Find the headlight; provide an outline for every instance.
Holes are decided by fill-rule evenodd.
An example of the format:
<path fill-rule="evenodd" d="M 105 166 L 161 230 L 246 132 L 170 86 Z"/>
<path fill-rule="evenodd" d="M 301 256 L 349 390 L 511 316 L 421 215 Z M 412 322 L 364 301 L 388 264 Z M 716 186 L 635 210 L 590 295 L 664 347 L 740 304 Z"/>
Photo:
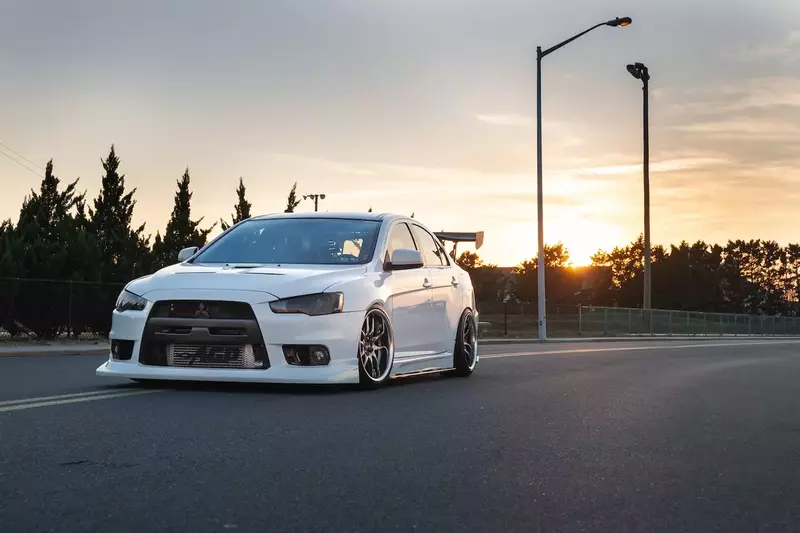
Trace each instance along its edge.
<path fill-rule="evenodd" d="M 343 293 L 322 293 L 320 294 L 306 295 L 274 301 L 269 304 L 273 312 L 278 313 L 297 313 L 312 316 L 326 315 L 341 312 L 343 307 Z"/>
<path fill-rule="evenodd" d="M 118 298 L 116 304 L 116 309 L 118 312 L 122 312 L 130 310 L 136 311 L 140 311 L 144 309 L 148 302 L 145 298 L 123 289 Z"/>

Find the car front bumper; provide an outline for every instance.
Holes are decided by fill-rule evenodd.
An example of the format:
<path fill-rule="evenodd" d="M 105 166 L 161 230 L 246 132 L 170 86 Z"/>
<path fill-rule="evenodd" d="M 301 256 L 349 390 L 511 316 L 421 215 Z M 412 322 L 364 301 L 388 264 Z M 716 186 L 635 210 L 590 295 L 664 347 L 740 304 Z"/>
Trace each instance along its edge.
<path fill-rule="evenodd" d="M 185 367 L 144 364 L 140 359 L 148 318 L 153 307 L 153 301 L 142 311 L 113 312 L 112 327 L 109 337 L 111 341 L 122 340 L 134 342 L 130 360 L 117 360 L 109 353 L 109 360 L 97 368 L 96 375 L 137 379 L 315 384 L 336 384 L 357 383 L 359 379 L 357 357 L 358 341 L 363 319 L 363 312 L 351 312 L 312 317 L 300 314 L 277 314 L 272 312 L 267 302 L 250 301 L 269 361 L 269 368 L 262 369 Z M 283 345 L 313 345 L 325 345 L 330 355 L 330 361 L 327 365 L 315 366 L 290 365 L 284 357 Z M 208 293 L 174 294 L 171 290 L 169 294 L 159 295 L 161 300 L 197 299 L 230 300 L 229 295 Z"/>

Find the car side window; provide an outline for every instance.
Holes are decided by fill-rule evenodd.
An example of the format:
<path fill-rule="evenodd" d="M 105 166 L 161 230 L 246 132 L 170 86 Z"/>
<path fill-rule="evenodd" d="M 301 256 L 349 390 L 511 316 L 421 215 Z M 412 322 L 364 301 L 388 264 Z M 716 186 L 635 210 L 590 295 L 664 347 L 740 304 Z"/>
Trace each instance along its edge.
<path fill-rule="evenodd" d="M 407 224 L 403 223 L 399 223 L 392 228 L 388 241 L 387 252 L 390 258 L 395 249 L 404 249 L 419 250 L 415 243 L 414 239 Z"/>
<path fill-rule="evenodd" d="M 415 224 L 414 227 L 414 233 L 420 243 L 421 250 L 426 264 L 426 266 L 435 267 L 446 266 L 449 264 L 444 251 L 431 234 L 423 228 Z"/>

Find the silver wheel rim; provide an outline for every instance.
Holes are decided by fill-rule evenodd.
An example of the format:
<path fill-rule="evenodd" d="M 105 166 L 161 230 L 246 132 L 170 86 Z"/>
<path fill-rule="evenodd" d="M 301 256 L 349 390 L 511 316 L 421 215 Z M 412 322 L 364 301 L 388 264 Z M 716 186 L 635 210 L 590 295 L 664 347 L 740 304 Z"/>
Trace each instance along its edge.
<path fill-rule="evenodd" d="M 467 316 L 462 327 L 462 348 L 464 359 L 468 369 L 472 370 L 476 364 L 477 344 L 477 334 L 474 320 L 472 316 Z"/>
<path fill-rule="evenodd" d="M 374 309 L 367 313 L 362 326 L 359 344 L 359 351 L 358 356 L 361 367 L 365 376 L 372 381 L 379 382 L 386 378 L 391 368 L 391 360 L 393 353 L 393 347 L 391 330 L 386 317 L 381 311 Z"/>

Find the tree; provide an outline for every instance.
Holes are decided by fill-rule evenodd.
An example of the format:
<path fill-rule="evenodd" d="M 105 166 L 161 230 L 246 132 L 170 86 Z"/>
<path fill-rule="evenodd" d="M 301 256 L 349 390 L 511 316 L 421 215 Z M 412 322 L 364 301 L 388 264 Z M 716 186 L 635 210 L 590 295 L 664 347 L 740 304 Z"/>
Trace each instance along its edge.
<path fill-rule="evenodd" d="M 478 254 L 467 250 L 461 253 L 460 256 L 454 261 L 462 268 L 468 271 L 472 271 L 483 266 L 483 261 Z"/>
<path fill-rule="evenodd" d="M 299 205 L 300 201 L 297 197 L 296 193 L 297 183 L 296 181 L 292 187 L 288 196 L 287 201 L 287 207 L 284 213 L 293 213 L 295 208 Z"/>
<path fill-rule="evenodd" d="M 156 266 L 161 267 L 176 263 L 177 255 L 181 249 L 191 246 L 202 247 L 205 243 L 208 235 L 216 224 L 207 229 L 199 229 L 203 219 L 191 220 L 191 199 L 193 194 L 190 190 L 190 178 L 189 169 L 187 168 L 177 183 L 177 189 L 174 200 L 174 207 L 163 238 L 158 233 L 153 248 Z"/>
<path fill-rule="evenodd" d="M 623 307 L 641 307 L 644 286 L 643 275 L 644 253 L 644 244 L 643 235 L 640 234 L 636 240 L 623 247 L 615 247 L 610 253 L 600 249 L 592 258 L 592 265 L 596 267 L 608 267 L 611 271 L 611 285 L 608 289 L 608 295 L 600 295 L 600 300 L 612 301 Z M 655 265 L 665 258 L 666 252 L 662 246 L 656 245 L 651 247 L 651 259 L 654 274 L 656 269 Z"/>
<path fill-rule="evenodd" d="M 500 288 L 498 284 L 502 276 L 501 272 L 495 264 L 487 264 L 480 258 L 478 254 L 467 250 L 461 253 L 455 261 L 458 265 L 469 273 L 472 282 L 475 295 L 479 304 L 483 302 L 493 302 L 498 300 L 498 292 Z"/>
<path fill-rule="evenodd" d="M 684 241 L 677 246 L 671 246 L 669 252 L 653 265 L 653 308 L 676 309 L 695 311 L 720 311 L 727 308 L 723 291 L 724 274 L 721 267 L 723 250 L 720 246 L 711 246 L 700 240 L 691 245 Z M 641 305 L 643 286 L 637 282 L 630 292 L 623 297 Z"/>
<path fill-rule="evenodd" d="M 85 194 L 76 194 L 77 179 L 61 188 L 61 180 L 55 175 L 52 160 L 46 164 L 45 174 L 38 192 L 34 191 L 24 200 L 17 225 L 13 230 L 14 236 L 7 241 L 12 248 L 17 267 L 26 277 L 53 280 L 97 280 L 99 256 L 96 239 L 87 229 L 88 221 L 85 211 Z M 45 337 L 52 337 L 67 324 L 65 313 L 70 301 L 70 285 L 66 283 L 39 282 L 19 285 L 13 303 L 13 327 L 20 330 L 31 331 Z M 10 231 L 10 225 L 6 224 L 4 232 Z"/>
<path fill-rule="evenodd" d="M 235 211 L 232 217 L 232 221 L 231 225 L 220 219 L 221 227 L 223 231 L 236 224 L 251 217 L 251 210 L 252 204 L 248 202 L 245 196 L 246 190 L 241 177 L 240 177 L 238 186 L 236 190 L 237 196 L 237 203 L 235 206 Z"/>
<path fill-rule="evenodd" d="M 784 260 L 785 268 L 783 284 L 784 286 L 784 296 L 786 300 L 788 315 L 797 316 L 800 314 L 800 244 L 788 244 L 784 250 Z"/>
<path fill-rule="evenodd" d="M 118 173 L 120 161 L 112 144 L 109 154 L 101 163 L 105 172 L 102 178 L 101 190 L 93 203 L 95 209 L 89 209 L 89 228 L 96 239 L 100 254 L 101 268 L 101 279 L 105 281 L 125 281 L 134 277 L 136 266 L 142 264 L 148 254 L 148 238 L 143 234 L 145 224 L 132 228 L 132 217 L 136 202 L 133 198 L 136 188 L 126 193 L 125 188 L 125 176 Z"/>
<path fill-rule="evenodd" d="M 554 245 L 544 245 L 545 264 L 545 290 L 548 303 L 556 304 L 561 303 L 566 304 L 575 303 L 573 297 L 579 290 L 579 281 L 574 270 L 568 266 L 569 262 L 569 252 L 563 243 L 559 242 Z M 538 298 L 538 257 L 521 262 L 515 269 L 516 279 L 516 298 L 525 302 L 536 302 Z"/>
<path fill-rule="evenodd" d="M 17 234 L 24 244 L 24 251 L 18 262 L 28 277 L 54 279 L 71 279 L 75 273 L 69 271 L 67 256 L 69 245 L 68 239 L 71 235 L 70 227 L 76 224 L 70 213 L 82 197 L 76 194 L 77 179 L 59 191 L 60 180 L 54 173 L 53 161 L 49 160 L 46 166 L 45 175 L 41 183 L 39 192 L 31 191 L 31 195 L 23 201 L 16 229 Z"/>

